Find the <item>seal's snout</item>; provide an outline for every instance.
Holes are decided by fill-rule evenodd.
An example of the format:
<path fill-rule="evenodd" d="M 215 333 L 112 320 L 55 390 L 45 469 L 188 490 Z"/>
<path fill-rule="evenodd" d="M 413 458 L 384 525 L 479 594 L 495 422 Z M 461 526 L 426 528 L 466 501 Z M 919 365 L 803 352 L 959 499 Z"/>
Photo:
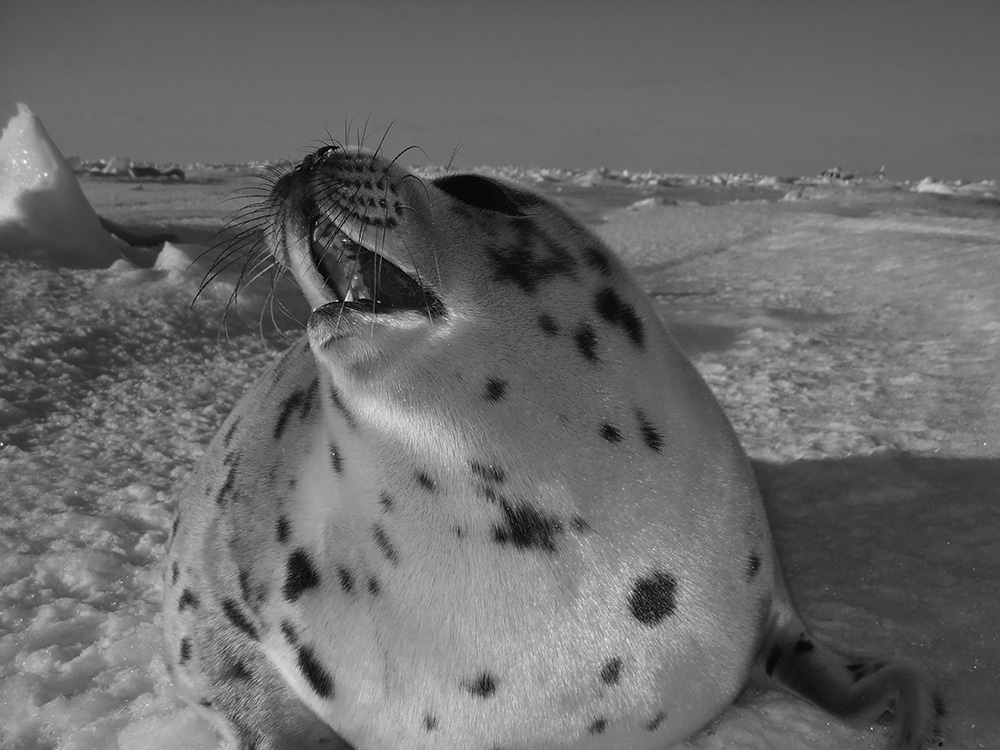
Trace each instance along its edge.
<path fill-rule="evenodd" d="M 396 236 L 405 231 L 403 204 L 388 163 L 376 155 L 329 145 L 311 153 L 274 183 L 269 199 L 272 209 L 271 248 L 278 263 L 290 269 L 315 309 L 332 302 L 340 302 L 341 314 L 353 312 L 383 315 L 418 310 L 433 319 L 444 314 L 445 308 L 439 297 L 421 281 L 421 275 L 410 257 L 399 257 L 390 250 L 401 244 Z"/>

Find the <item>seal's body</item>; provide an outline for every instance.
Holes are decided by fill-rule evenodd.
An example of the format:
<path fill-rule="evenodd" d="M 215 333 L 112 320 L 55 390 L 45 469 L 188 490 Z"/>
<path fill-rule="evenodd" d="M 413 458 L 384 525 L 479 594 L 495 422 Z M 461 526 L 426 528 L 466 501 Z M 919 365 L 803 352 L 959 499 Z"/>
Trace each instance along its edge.
<path fill-rule="evenodd" d="M 253 386 L 224 425 L 183 492 L 168 564 L 165 618 L 168 659 L 181 695 L 207 711 L 238 748 L 304 747 L 341 737 L 360 750 L 567 748 L 660 748 L 689 735 L 724 710 L 753 673 L 848 718 L 897 712 L 896 747 L 916 747 L 932 732 L 934 710 L 925 682 L 906 667 L 844 660 L 810 638 L 787 598 L 754 477 L 730 425 L 707 387 L 662 326 L 642 292 L 613 253 L 560 206 L 518 185 L 473 175 L 449 175 L 426 183 L 378 155 L 326 146 L 276 181 L 267 204 L 267 239 L 277 263 L 293 272 L 313 309 L 307 333 Z"/>

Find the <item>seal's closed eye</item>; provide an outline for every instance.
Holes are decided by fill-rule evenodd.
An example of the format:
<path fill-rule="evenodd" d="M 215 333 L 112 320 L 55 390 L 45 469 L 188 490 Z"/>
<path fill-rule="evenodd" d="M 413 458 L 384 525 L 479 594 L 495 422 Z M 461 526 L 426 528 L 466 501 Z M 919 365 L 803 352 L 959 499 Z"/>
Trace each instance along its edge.
<path fill-rule="evenodd" d="M 467 174 L 459 174 L 441 177 L 433 181 L 434 185 L 457 200 L 476 208 L 500 213 L 510 216 L 523 216 L 524 214 L 500 184 L 488 178 L 477 175 Z"/>

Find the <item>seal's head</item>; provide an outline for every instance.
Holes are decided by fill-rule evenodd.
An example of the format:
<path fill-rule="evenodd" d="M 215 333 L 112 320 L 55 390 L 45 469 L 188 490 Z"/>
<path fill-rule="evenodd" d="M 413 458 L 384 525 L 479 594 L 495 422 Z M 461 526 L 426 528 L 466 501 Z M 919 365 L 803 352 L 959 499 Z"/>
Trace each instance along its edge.
<path fill-rule="evenodd" d="M 362 151 L 327 145 L 277 180 L 270 197 L 269 245 L 279 264 L 291 270 L 314 311 L 308 325 L 310 345 L 317 360 L 360 411 L 383 412 L 393 403 L 402 412 L 434 413 L 447 421 L 452 435 L 480 424 L 482 433 L 495 434 L 497 425 L 479 423 L 468 406 L 510 398 L 535 419 L 564 423 L 544 430 L 546 436 L 580 433 L 565 429 L 566 421 L 578 421 L 581 403 L 601 404 L 604 417 L 585 429 L 614 441 L 634 427 L 646 444 L 661 441 L 650 417 L 663 403 L 661 385 L 671 377 L 665 370 L 683 370 L 683 381 L 698 380 L 628 273 L 602 242 L 558 204 L 513 183 L 473 174 L 451 174 L 425 182 L 390 160 Z M 696 400 L 691 412 L 716 406 L 700 383 L 696 388 L 681 387 Z"/>

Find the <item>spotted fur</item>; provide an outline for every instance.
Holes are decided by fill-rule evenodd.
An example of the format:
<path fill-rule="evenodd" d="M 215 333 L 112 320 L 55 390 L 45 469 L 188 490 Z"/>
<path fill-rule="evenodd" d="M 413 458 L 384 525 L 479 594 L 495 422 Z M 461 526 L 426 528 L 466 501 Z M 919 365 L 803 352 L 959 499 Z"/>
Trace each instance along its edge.
<path fill-rule="evenodd" d="M 489 750 L 493 748 L 661 748 L 698 730 L 728 706 L 750 677 L 795 692 L 849 720 L 896 713 L 895 748 L 918 748 L 932 733 L 936 705 L 922 677 L 901 665 L 841 657 L 809 635 L 787 598 L 754 477 L 725 417 L 707 388 L 664 329 L 644 295 L 611 251 L 560 206 L 516 184 L 473 175 L 452 175 L 426 182 L 376 155 L 327 145 L 276 181 L 267 206 L 267 238 L 276 261 L 294 274 L 313 310 L 306 333 L 248 390 L 182 491 L 165 576 L 166 656 L 178 691 L 240 749 L 333 746 L 342 739 L 360 750 Z"/>

